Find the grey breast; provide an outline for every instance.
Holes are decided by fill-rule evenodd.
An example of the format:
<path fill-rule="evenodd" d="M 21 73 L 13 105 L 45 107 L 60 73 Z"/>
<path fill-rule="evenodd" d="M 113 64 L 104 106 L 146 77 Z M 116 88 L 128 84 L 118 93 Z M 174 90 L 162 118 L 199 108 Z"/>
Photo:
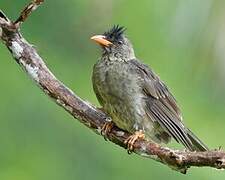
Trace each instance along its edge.
<path fill-rule="evenodd" d="M 146 120 L 147 117 L 145 112 L 144 105 L 144 100 L 142 94 L 142 90 L 140 84 L 142 80 L 136 74 L 135 69 L 131 67 L 125 62 L 114 62 L 112 63 L 100 61 L 94 66 L 93 75 L 93 84 L 94 90 L 98 99 L 100 103 L 103 107 L 106 112 L 110 115 L 117 126 L 132 133 L 137 130 L 143 130 L 147 127 L 148 130 L 152 129 L 152 121 L 149 120 L 149 118 Z"/>

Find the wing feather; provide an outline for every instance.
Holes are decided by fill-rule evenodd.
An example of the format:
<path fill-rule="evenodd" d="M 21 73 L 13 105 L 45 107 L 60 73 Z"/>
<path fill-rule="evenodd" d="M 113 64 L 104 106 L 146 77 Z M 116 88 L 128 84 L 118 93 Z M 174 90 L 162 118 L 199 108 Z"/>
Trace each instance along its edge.
<path fill-rule="evenodd" d="M 193 146 L 192 142 L 188 136 L 186 129 L 181 121 L 182 119 L 179 107 L 178 107 L 175 99 L 166 86 L 159 78 L 150 68 L 136 60 L 130 60 L 129 63 L 135 67 L 137 72 L 140 76 L 143 81 L 142 86 L 145 97 L 146 103 L 146 112 L 152 119 L 151 120 L 158 122 L 163 129 L 178 142 L 182 143 L 187 149 L 193 150 Z"/>

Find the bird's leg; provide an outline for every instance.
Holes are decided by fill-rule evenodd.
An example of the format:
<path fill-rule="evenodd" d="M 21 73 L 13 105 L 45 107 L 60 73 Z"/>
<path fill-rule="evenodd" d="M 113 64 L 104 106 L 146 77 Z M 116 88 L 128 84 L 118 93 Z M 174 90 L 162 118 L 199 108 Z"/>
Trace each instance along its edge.
<path fill-rule="evenodd" d="M 112 129 L 114 125 L 114 123 L 113 123 L 111 118 L 106 118 L 105 120 L 107 121 L 103 126 L 101 130 L 101 134 L 104 138 L 107 142 L 108 136 L 108 134 Z M 102 107 L 101 107 L 96 108 L 102 111 L 105 112 L 104 108 Z"/>
<path fill-rule="evenodd" d="M 108 137 L 108 133 L 111 132 L 112 128 L 114 127 L 114 123 L 111 121 L 107 122 L 103 125 L 103 126 L 101 130 L 101 135 L 103 135 L 105 140 L 107 141 Z"/>
<path fill-rule="evenodd" d="M 142 130 L 138 131 L 136 131 L 133 135 L 129 136 L 124 142 L 126 145 L 127 143 L 127 148 L 128 154 L 131 154 L 134 148 L 134 143 L 139 139 L 144 139 L 145 137 L 145 136 Z"/>

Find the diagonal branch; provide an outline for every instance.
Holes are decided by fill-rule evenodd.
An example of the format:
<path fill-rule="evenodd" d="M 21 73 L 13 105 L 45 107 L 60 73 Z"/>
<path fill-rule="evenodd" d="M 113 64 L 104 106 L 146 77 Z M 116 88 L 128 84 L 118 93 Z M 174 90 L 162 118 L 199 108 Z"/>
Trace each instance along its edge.
<path fill-rule="evenodd" d="M 19 27 L 26 19 L 44 0 L 34 0 L 23 10 L 19 18 L 14 22 L 10 21 L 0 10 L 0 38 L 9 50 L 16 61 L 36 83 L 40 88 L 44 92 L 59 105 L 72 115 L 75 118 L 99 135 L 101 134 L 101 130 L 109 117 L 103 112 L 87 102 L 81 99 L 54 76 L 47 67 L 42 59 L 32 45 L 31 45 L 24 39 L 19 30 Z M 138 140 L 134 145 L 134 152 L 141 156 L 150 158 L 167 165 L 173 169 L 185 174 L 189 167 L 194 166 L 207 166 L 219 169 L 225 169 L 225 152 L 221 150 L 217 150 L 205 152 L 194 152 L 173 150 L 166 147 L 163 147 L 155 143 L 142 140 Z M 114 127 L 108 136 L 110 141 L 126 149 L 126 146 L 124 140 L 128 138 L 130 134 L 116 127 Z"/>

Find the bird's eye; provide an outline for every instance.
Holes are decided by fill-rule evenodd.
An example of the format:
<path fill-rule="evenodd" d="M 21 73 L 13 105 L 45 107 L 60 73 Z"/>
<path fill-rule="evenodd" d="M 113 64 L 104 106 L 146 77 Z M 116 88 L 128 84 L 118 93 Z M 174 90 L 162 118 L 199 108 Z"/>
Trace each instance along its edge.
<path fill-rule="evenodd" d="M 122 41 L 118 41 L 118 44 L 123 44 L 123 42 Z"/>

